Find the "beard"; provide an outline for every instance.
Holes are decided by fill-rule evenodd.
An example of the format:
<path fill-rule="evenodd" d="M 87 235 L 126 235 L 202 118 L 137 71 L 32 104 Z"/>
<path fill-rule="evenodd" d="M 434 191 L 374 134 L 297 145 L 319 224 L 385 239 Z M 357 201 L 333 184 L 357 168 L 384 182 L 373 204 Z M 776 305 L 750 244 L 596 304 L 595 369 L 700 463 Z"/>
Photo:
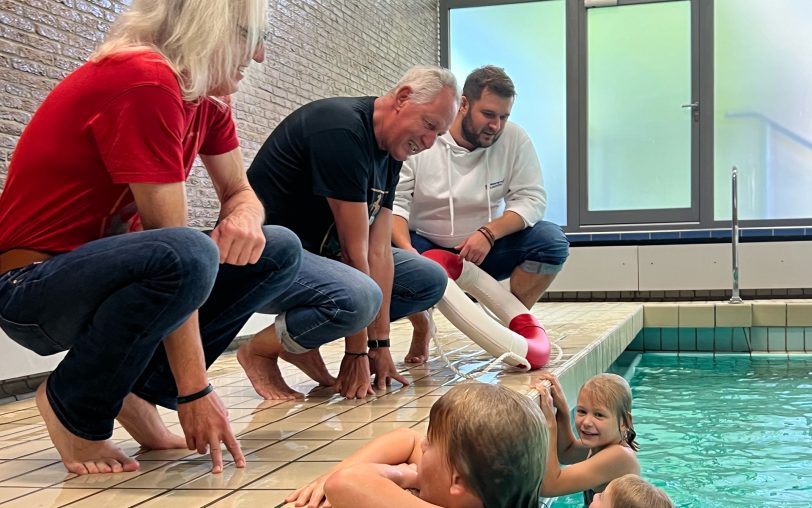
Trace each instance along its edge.
<path fill-rule="evenodd" d="M 471 117 L 471 113 L 470 112 L 464 116 L 461 125 L 461 133 L 464 139 L 475 148 L 486 148 L 493 145 L 499 138 L 502 132 L 494 134 L 492 140 L 489 142 L 484 142 L 481 140 L 481 136 L 485 129 L 479 131 L 475 131 Z"/>

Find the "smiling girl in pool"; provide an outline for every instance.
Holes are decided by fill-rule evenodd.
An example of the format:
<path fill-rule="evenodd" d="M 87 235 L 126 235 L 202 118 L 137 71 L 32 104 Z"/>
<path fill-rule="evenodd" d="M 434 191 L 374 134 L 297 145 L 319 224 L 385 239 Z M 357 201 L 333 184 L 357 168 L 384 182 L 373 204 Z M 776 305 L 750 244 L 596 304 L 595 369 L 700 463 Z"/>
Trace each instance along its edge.
<path fill-rule="evenodd" d="M 579 438 L 575 438 L 570 421 L 570 411 L 562 388 L 556 377 L 543 372 L 534 386 L 540 393 L 540 404 L 548 425 L 550 442 L 547 465 L 541 488 L 541 496 L 554 497 L 584 491 L 585 506 L 590 504 L 595 492 L 602 492 L 610 481 L 626 474 L 640 474 L 640 467 L 636 455 L 638 447 L 633 429 L 631 412 L 632 398 L 631 389 L 625 379 L 615 374 L 601 374 L 588 379 L 579 392 L 575 415 L 575 425 Z M 565 469 L 560 464 L 570 464 Z"/>

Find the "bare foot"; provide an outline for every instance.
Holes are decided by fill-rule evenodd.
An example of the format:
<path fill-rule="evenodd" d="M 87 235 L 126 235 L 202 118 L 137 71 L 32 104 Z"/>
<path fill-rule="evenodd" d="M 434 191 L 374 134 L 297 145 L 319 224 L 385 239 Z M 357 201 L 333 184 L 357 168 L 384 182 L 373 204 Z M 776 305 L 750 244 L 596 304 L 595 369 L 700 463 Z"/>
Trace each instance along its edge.
<path fill-rule="evenodd" d="M 116 445 L 110 440 L 97 441 L 87 440 L 74 435 L 64 427 L 55 414 L 47 398 L 44 381 L 36 391 L 36 402 L 41 415 L 45 422 L 49 434 L 65 466 L 69 472 L 81 475 L 85 474 L 129 472 L 136 471 L 139 466 L 138 461 L 129 457 Z"/>
<path fill-rule="evenodd" d="M 250 340 L 239 347 L 237 354 L 238 361 L 243 368 L 258 395 L 267 400 L 290 400 L 300 398 L 305 398 L 303 394 L 292 389 L 285 383 L 278 365 L 278 355 L 263 356 L 252 351 Z"/>
<path fill-rule="evenodd" d="M 142 447 L 153 450 L 174 449 L 186 449 L 187 445 L 185 438 L 169 431 L 158 414 L 157 407 L 134 394 L 130 393 L 125 398 L 117 419 L 127 431 Z"/>
<path fill-rule="evenodd" d="M 318 349 L 314 349 L 301 354 L 296 354 L 285 352 L 280 353 L 280 358 L 292 364 L 301 370 L 313 380 L 322 386 L 333 386 L 336 382 L 336 378 L 331 375 L 327 369 Z"/>
<path fill-rule="evenodd" d="M 409 316 L 409 319 L 413 326 L 413 330 L 412 339 L 409 351 L 403 360 L 407 363 L 418 364 L 424 363 L 428 360 L 429 354 L 429 344 L 432 337 L 436 332 L 436 328 L 429 309 Z"/>

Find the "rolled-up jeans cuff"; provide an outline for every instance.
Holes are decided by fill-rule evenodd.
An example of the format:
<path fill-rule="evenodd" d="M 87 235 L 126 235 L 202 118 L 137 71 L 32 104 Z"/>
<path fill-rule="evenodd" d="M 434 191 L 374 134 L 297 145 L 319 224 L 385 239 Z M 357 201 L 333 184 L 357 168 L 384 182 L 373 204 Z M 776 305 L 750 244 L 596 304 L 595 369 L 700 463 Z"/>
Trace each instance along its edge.
<path fill-rule="evenodd" d="M 541 274 L 555 274 L 561 271 L 563 267 L 563 264 L 557 265 L 530 260 L 526 260 L 518 267 L 523 271 L 530 273 Z"/>
<path fill-rule="evenodd" d="M 309 350 L 301 345 L 292 338 L 288 332 L 285 320 L 286 312 L 280 312 L 275 318 L 275 330 L 278 338 L 282 346 L 287 352 L 295 354 L 300 354 L 308 352 Z"/>

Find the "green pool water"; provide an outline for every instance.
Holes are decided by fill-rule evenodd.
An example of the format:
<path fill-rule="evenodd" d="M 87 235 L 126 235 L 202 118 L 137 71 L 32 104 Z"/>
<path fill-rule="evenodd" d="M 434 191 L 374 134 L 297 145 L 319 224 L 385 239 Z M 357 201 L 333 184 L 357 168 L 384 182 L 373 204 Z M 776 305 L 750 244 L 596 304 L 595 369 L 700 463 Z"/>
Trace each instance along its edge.
<path fill-rule="evenodd" d="M 723 356 L 643 354 L 628 374 L 634 395 L 633 417 L 641 449 L 638 455 L 643 476 L 656 485 L 665 489 L 678 507 L 786 507 L 812 507 L 812 356 L 765 356 L 727 355 Z M 583 497 L 578 494 L 559 498 L 552 507 L 583 506 Z"/>

